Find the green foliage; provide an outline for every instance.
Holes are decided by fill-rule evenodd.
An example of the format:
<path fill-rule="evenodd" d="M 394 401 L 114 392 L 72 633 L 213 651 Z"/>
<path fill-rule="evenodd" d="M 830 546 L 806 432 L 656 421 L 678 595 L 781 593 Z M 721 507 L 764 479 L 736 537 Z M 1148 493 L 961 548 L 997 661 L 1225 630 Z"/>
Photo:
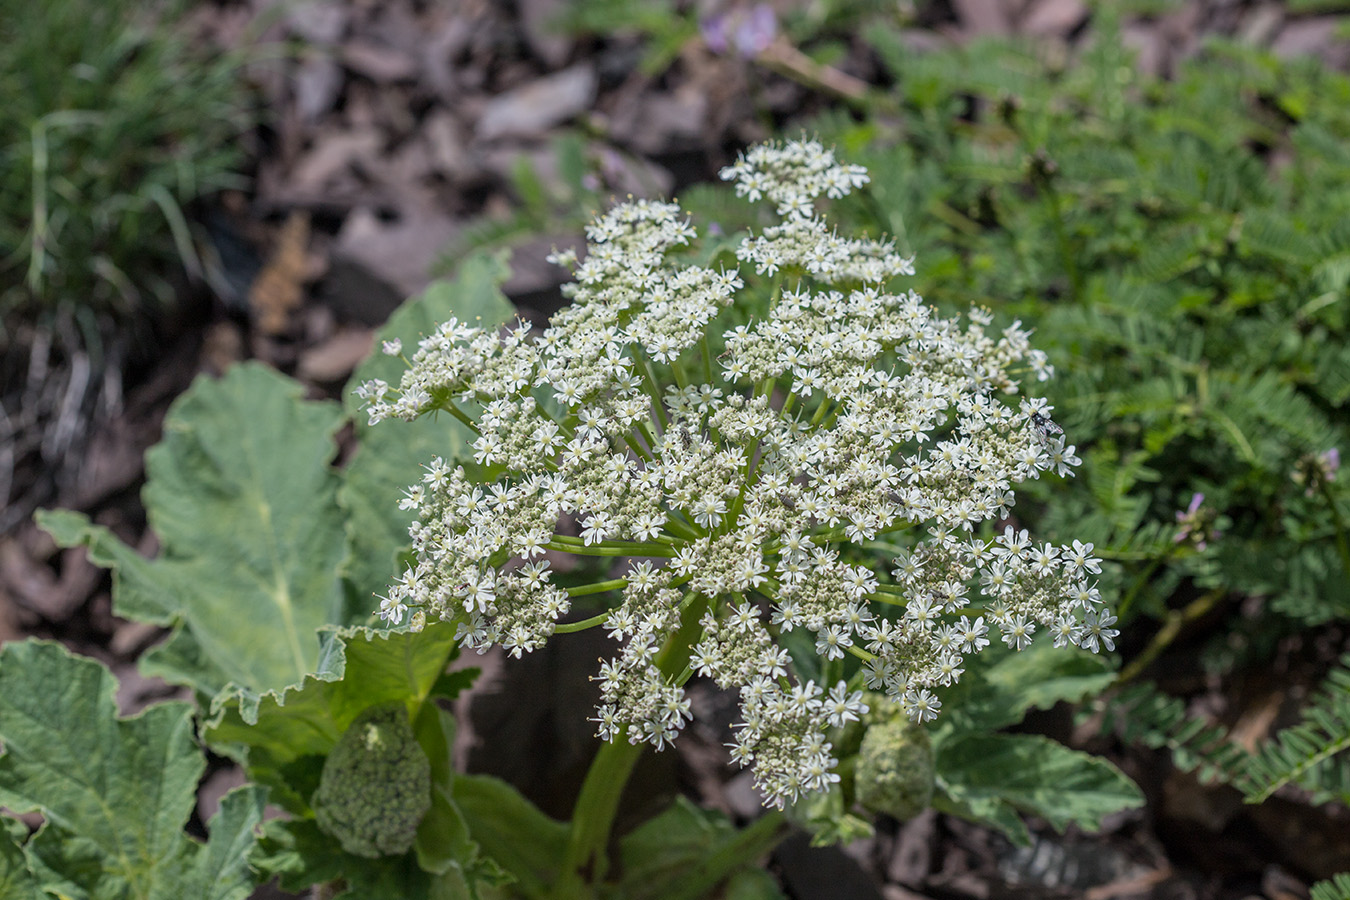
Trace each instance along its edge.
<path fill-rule="evenodd" d="M 1334 876 L 1330 879 L 1319 882 L 1313 885 L 1311 889 L 1311 900 L 1350 900 L 1350 873 L 1342 873 Z"/>
<path fill-rule="evenodd" d="M 1343 657 L 1325 679 L 1318 693 L 1300 710 L 1300 723 L 1281 730 L 1252 753 L 1232 741 L 1225 727 L 1188 714 L 1182 701 L 1162 694 L 1150 685 L 1138 685 L 1126 690 L 1108 708 L 1108 724 L 1121 732 L 1124 738 L 1157 748 L 1168 748 L 1177 767 L 1196 772 L 1202 780 L 1228 782 L 1243 792 L 1248 803 L 1261 803 L 1285 784 L 1296 783 L 1310 791 L 1315 802 L 1333 801 L 1344 803 L 1350 801 L 1350 778 L 1346 778 L 1346 757 L 1340 756 L 1350 745 L 1350 656 Z"/>
<path fill-rule="evenodd" d="M 624 876 L 609 895 L 616 900 L 695 900 L 706 895 L 727 877 L 729 866 L 739 865 L 770 849 L 783 834 L 782 822 L 775 816 L 767 817 L 744 831 L 738 831 L 725 815 L 700 809 L 681 796 L 672 806 L 623 837 L 619 844 Z M 765 900 L 781 900 L 782 895 L 770 878 L 765 884 L 747 871 L 735 875 L 725 889 L 728 896 L 740 895 Z"/>
<path fill-rule="evenodd" d="M 1102 599 L 1146 631 L 1148 618 L 1165 622 L 1141 666 L 1207 610 L 1223 611 L 1251 597 L 1264 600 L 1251 622 L 1232 617 L 1213 630 L 1201 657 L 1209 671 L 1225 672 L 1263 660 L 1282 636 L 1344 618 L 1350 606 L 1350 495 L 1328 452 L 1349 448 L 1350 288 L 1349 79 L 1314 60 L 1285 61 L 1251 47 L 1213 40 L 1169 82 L 1139 77 L 1112 26 L 1112 9 L 1098 7 L 1090 49 L 1072 65 L 1043 61 L 1030 47 L 999 41 L 915 54 L 888 23 L 875 24 L 866 36 L 896 78 L 896 90 L 860 120 L 832 113 L 815 122 L 816 131 L 867 165 L 874 179 L 866 196 L 849 200 L 843 219 L 894 235 L 901 249 L 917 254 L 917 290 L 941 305 L 990 307 L 1001 320 L 1034 323 L 1037 341 L 1060 371 L 1043 389 L 1083 461 L 1078 484 L 1042 484 L 1015 513 L 1055 539 L 1092 541 L 1103 558 Z M 1237 783 L 1255 801 L 1292 779 L 1326 800 L 1350 785 L 1341 664 L 1306 711 L 1302 722 L 1250 757 L 1231 745 L 1224 730 L 1188 718 L 1166 698 L 1129 695 L 1133 732 L 1171 748 L 1179 763 Z M 939 744 L 939 764 L 961 750 L 959 744 Z"/>
<path fill-rule="evenodd" d="M 357 423 L 360 448 L 348 470 L 334 470 L 334 433 L 359 412 L 352 401 L 346 414 L 336 404 L 304 400 L 301 385 L 259 365 L 242 363 L 218 381 L 203 378 L 169 410 L 164 441 L 148 453 L 145 509 L 162 547 L 159 558 L 148 561 L 104 529 L 69 511 L 41 513 L 38 520 L 64 546 L 88 545 L 94 562 L 115 569 L 114 608 L 120 616 L 172 627 L 171 638 L 142 657 L 141 669 L 214 698 L 228 687 L 239 694 L 244 718 L 254 717 L 260 695 L 283 688 L 320 669 L 319 627 L 369 621 L 375 595 L 389 584 L 410 518 L 397 509 L 396 499 L 409 477 L 429 457 L 428 448 L 453 457 L 464 445 L 464 430 L 455 423 L 427 422 L 410 428 L 402 443 Z M 402 309 L 381 334 L 383 340 L 401 336 L 411 344 L 451 311 L 492 322 L 506 319 L 510 307 L 500 293 L 501 263 L 482 258 L 467 261 L 458 280 L 434 286 Z M 365 364 L 355 377 L 378 374 L 394 361 L 381 358 Z"/>
<path fill-rule="evenodd" d="M 919 291 L 942 303 L 989 306 L 998 314 L 1035 323 L 1038 342 L 1061 372 L 1045 389 L 1071 442 L 1078 446 L 1093 503 L 1071 485 L 1042 489 L 1059 495 L 1028 513 L 1059 538 L 1093 539 L 1112 566 L 1104 586 L 1121 590 L 1122 615 L 1165 615 L 1190 585 L 1231 597 L 1264 596 L 1291 628 L 1321 623 L 1350 609 L 1344 478 L 1309 493 L 1291 478 L 1310 456 L 1347 446 L 1345 352 L 1350 332 L 1345 310 L 1350 275 L 1345 141 L 1350 135 L 1350 80 L 1311 61 L 1284 62 L 1252 49 L 1214 41 L 1170 83 L 1139 79 L 1102 14 L 1097 39 L 1081 63 L 1059 70 L 1014 44 L 984 43 L 963 49 L 915 55 L 886 27 L 868 33 L 897 78 L 904 133 L 888 135 L 875 121 L 826 117 L 817 124 L 827 138 L 857 149 L 874 176 L 870 201 L 853 204 L 852 217 L 888 232 L 917 257 Z M 1199 491 L 1211 516 L 1209 541 L 1177 540 L 1175 514 Z"/>
<path fill-rule="evenodd" d="M 360 592 L 350 602 L 367 611 L 372 591 L 383 593 L 391 574 L 401 568 L 394 563 L 398 552 L 408 544 L 407 529 L 414 515 L 389 502 L 409 485 L 410 475 L 437 455 L 449 457 L 462 455 L 470 466 L 473 461 L 457 449 L 468 447 L 473 437 L 466 426 L 449 417 L 420 419 L 397 428 L 370 428 L 353 391 L 356 385 L 377 377 L 396 384 L 404 367 L 402 361 L 376 352 L 355 370 L 344 393 L 344 407 L 355 425 L 359 449 L 346 468 L 337 499 L 345 511 L 349 552 L 342 569 L 349 585 Z M 454 279 L 434 282 L 420 296 L 404 304 L 380 331 L 379 340 L 399 339 L 408 353 L 441 322 L 453 316 L 472 323 L 507 321 L 515 311 L 498 286 L 510 275 L 503 254 L 489 255 L 480 253 L 463 260 Z"/>
<path fill-rule="evenodd" d="M 21 846 L 7 836 L 0 838 L 0 895 L 15 900 L 41 900 L 43 894 L 37 879 L 27 867 Z"/>
<path fill-rule="evenodd" d="M 116 683 L 103 664 L 76 657 L 53 643 L 29 641 L 7 644 L 0 653 L 0 737 L 5 753 L 0 758 L 0 804 L 18 812 L 40 811 L 46 820 L 18 854 L 7 836 L 0 854 L 0 883 L 5 897 L 39 896 L 39 889 L 56 895 L 106 900 L 193 897 L 244 900 L 254 883 L 243 860 L 262 816 L 263 791 L 252 786 L 228 794 L 209 824 L 210 840 L 204 845 L 190 839 L 183 830 L 195 806 L 197 782 L 205 768 L 204 756 L 193 740 L 192 705 L 179 702 L 156 704 L 134 718 L 118 719 L 114 697 Z"/>
<path fill-rule="evenodd" d="M 260 365 L 247 363 L 235 367 L 219 381 L 203 378 L 171 408 L 164 427 L 165 439 L 147 454 L 147 484 L 143 493 L 148 518 L 163 546 L 157 560 L 146 560 L 103 528 L 72 512 L 51 512 L 38 519 L 63 546 L 87 545 L 93 562 L 115 569 L 114 610 L 123 617 L 172 627 L 171 638 L 142 657 L 142 670 L 212 697 L 230 685 L 254 695 L 290 685 L 314 670 L 319 658 L 315 630 L 328 623 L 343 624 L 342 593 L 338 570 L 347 551 L 342 512 L 336 498 L 340 475 L 329 465 L 336 451 L 333 436 L 343 421 L 336 404 L 304 401 L 302 386 Z"/>
<path fill-rule="evenodd" d="M 937 764 L 937 809 L 996 827 L 1021 844 L 1030 840 L 1019 815 L 1039 815 L 1060 831 L 1071 823 L 1088 830 L 1099 830 L 1103 818 L 1113 812 L 1142 805 L 1144 799 L 1135 784 L 1108 761 L 1066 747 L 1039 735 L 994 733 L 1018 722 L 1032 709 L 1047 709 L 1061 701 L 1075 703 L 1102 692 L 1115 678 L 1109 662 L 1093 654 L 1035 644 L 1023 652 L 1002 652 L 987 663 L 979 657 L 980 677 L 965 678 L 943 695 L 944 715 L 932 735 Z"/>
<path fill-rule="evenodd" d="M 511 875 L 513 889 L 530 900 L 544 900 L 561 870 L 569 831 L 567 826 L 549 818 L 504 781 L 486 776 L 455 776 L 453 786 L 454 801 L 473 839 L 481 848 L 483 853 Z"/>
<path fill-rule="evenodd" d="M 270 821 L 252 862 L 259 871 L 299 887 L 342 878 L 359 897 L 400 897 L 435 891 L 474 897 L 477 884 L 501 881 L 500 873 L 478 853 L 453 802 L 449 752 L 453 726 L 434 703 L 461 690 L 473 673 L 444 674 L 454 652 L 453 623 L 436 623 L 415 634 L 345 627 L 371 620 L 372 596 L 394 577 L 399 548 L 406 544 L 406 521 L 395 518 L 398 493 L 423 459 L 424 445 L 381 444 L 363 424 L 355 426 L 360 448 L 349 470 L 333 469 L 335 432 L 358 410 L 303 399 L 300 385 L 261 367 L 245 363 L 218 380 L 202 379 L 176 403 L 165 423 L 165 440 L 147 456 L 146 512 L 162 544 L 159 558 L 148 561 L 107 531 L 68 511 L 45 512 L 39 519 L 64 546 L 87 545 L 95 562 L 115 568 L 114 605 L 118 615 L 171 627 L 171 638 L 141 659 L 143 670 L 194 688 L 205 711 L 204 735 L 214 748 L 241 761 L 253 782 L 269 789 L 270 800 L 298 817 L 290 822 Z M 320 786 L 325 762 L 343 733 L 366 708 L 391 703 L 404 704 L 430 767 L 430 809 L 412 847 L 376 862 L 346 853 L 316 826 L 309 799 Z M 477 259 L 468 261 L 459 280 L 433 288 L 407 305 L 380 337 L 415 343 L 431 324 L 451 315 L 501 322 L 510 310 L 498 287 L 504 275 L 500 261 Z M 465 446 L 460 429 L 430 422 L 419 440 L 452 457 Z M 190 737 L 190 707 L 176 705 L 180 728 Z M 242 866 L 248 843 L 234 847 L 233 864 Z M 359 376 L 389 362 L 377 359 Z M 190 800 L 199 765 L 186 790 Z"/>
<path fill-rule="evenodd" d="M 142 660 L 145 669 L 195 689 L 202 706 L 201 736 L 212 749 L 240 761 L 253 786 L 228 798 L 205 852 L 193 858 L 182 828 L 203 763 L 192 742 L 192 707 L 165 703 L 116 727 L 147 730 L 115 742 L 157 759 L 135 758 L 140 778 L 172 779 L 174 792 L 137 782 L 111 786 L 119 803 L 159 795 L 179 805 L 153 819 L 162 832 L 140 844 L 172 853 L 150 860 L 173 890 L 128 895 L 242 897 L 255 881 L 276 878 L 285 890 L 323 889 L 361 898 L 487 897 L 551 895 L 562 868 L 571 828 L 550 820 L 504 782 L 456 775 L 451 764 L 455 721 L 440 705 L 472 681 L 474 670 L 445 673 L 456 653 L 455 622 L 432 622 L 419 631 L 368 628 L 370 597 L 393 578 L 409 519 L 395 504 L 411 473 L 431 455 L 461 456 L 467 431 L 455 421 L 422 421 L 403 430 L 367 428 L 356 406 L 303 400 L 299 384 L 247 363 L 218 380 L 202 379 L 175 405 L 165 423 L 165 440 L 149 454 L 145 505 L 162 547 L 159 559 L 146 560 L 107 531 L 70 512 L 47 512 L 40 520 L 64 546 L 87 545 L 95 562 L 115 568 L 114 605 L 120 615 L 171 627 L 170 639 Z M 673 865 L 668 850 L 636 836 L 625 848 L 625 859 L 644 879 L 615 888 L 616 895 L 698 898 L 725 882 L 745 898 L 773 898 L 761 880 L 735 873 L 778 838 L 777 827 L 736 832 L 724 821 L 698 812 Z M 18 810 L 40 807 L 50 822 L 18 856 L 0 851 L 0 884 L 50 884 L 74 847 L 140 839 L 134 829 L 114 833 L 107 822 L 67 813 L 25 778 L 0 779 L 0 801 Z M 511 313 L 498 288 L 507 271 L 502 259 L 483 256 L 466 261 L 455 281 L 434 286 L 402 309 L 378 337 L 412 346 L 444 318 L 501 322 Z M 97 761 L 114 728 L 86 729 L 98 716 L 82 708 L 53 711 L 47 725 L 70 732 L 26 740 L 18 716 L 5 716 L 0 770 L 33 757 L 78 774 L 66 757 L 32 751 L 54 743 Z M 337 772 L 367 768 L 351 760 L 352 741 L 363 745 L 373 726 L 388 738 L 390 752 L 414 765 L 395 764 L 394 814 L 379 798 L 391 778 L 340 778 Z M 37 716 L 57 675 L 38 666 L 2 665 L 3 699 Z M 105 681 L 61 692 L 70 702 L 107 703 L 111 723 L 111 683 L 103 669 L 87 663 Z M 346 470 L 333 469 L 335 431 L 352 419 L 359 449 Z M 353 379 L 397 376 L 399 362 L 381 356 L 364 363 Z M 251 835 L 266 789 L 266 800 L 292 816 L 265 822 L 256 845 Z M 155 748 L 159 729 L 193 751 L 176 755 Z M 98 807 L 106 784 L 91 778 L 81 802 Z M 118 866 L 100 864 L 105 882 L 120 876 Z M 22 672 L 37 680 L 26 688 L 8 682 Z M 255 813 L 242 829 L 245 798 L 251 798 Z"/>
<path fill-rule="evenodd" d="M 0 42 L 6 49 L 0 67 L 0 277 L 0 311 L 8 328 L 17 309 L 29 320 L 77 308 L 122 314 L 174 297 L 168 276 L 175 267 L 197 265 L 182 207 L 194 199 L 242 182 L 235 170 L 242 158 L 236 138 L 252 121 L 248 92 L 235 57 L 209 54 L 176 29 L 184 3 L 145 4 L 122 0 L 94 4 L 65 0 L 30 4 L 7 0 L 0 4 Z"/>
<path fill-rule="evenodd" d="M 1070 825 L 1096 831 L 1107 814 L 1142 805 L 1144 797 L 1130 779 L 1109 762 L 1033 734 L 1000 734 L 998 730 L 1019 724 L 1032 709 L 1047 709 L 1060 702 L 1080 703 L 1105 691 L 1117 677 L 1110 662 L 1094 654 L 1035 644 L 1020 653 L 993 647 L 969 662 L 972 673 L 942 693 L 943 712 L 918 743 L 919 751 L 931 739 L 930 760 L 900 759 L 901 768 L 930 766 L 931 805 L 938 810 L 996 828 L 1017 843 L 1028 844 L 1031 838 L 1021 817 L 1035 814 L 1060 831 Z M 873 694 L 867 698 L 871 710 L 863 723 L 849 726 L 835 742 L 844 778 L 831 791 L 805 799 L 793 812 L 795 818 L 812 831 L 818 844 L 851 839 L 868 834 L 868 825 L 851 812 L 856 801 L 898 816 L 897 812 L 868 801 L 890 788 L 887 761 L 868 760 L 869 741 L 877 748 L 897 739 L 914 740 L 903 733 L 889 736 L 884 729 L 896 722 L 898 711 Z"/>
<path fill-rule="evenodd" d="M 326 629 L 322 632 L 318 667 L 297 684 L 263 695 L 250 717 L 242 701 L 218 703 L 216 715 L 204 725 L 203 736 L 216 750 L 247 764 L 252 779 L 271 788 L 270 801 L 298 815 L 309 814 L 309 796 L 316 787 L 322 762 L 357 717 L 368 707 L 401 701 L 414 716 L 431 697 L 451 697 L 464 682 L 441 680 L 447 662 L 454 657 L 453 625 L 437 622 L 416 633 L 381 631 L 364 628 Z"/>

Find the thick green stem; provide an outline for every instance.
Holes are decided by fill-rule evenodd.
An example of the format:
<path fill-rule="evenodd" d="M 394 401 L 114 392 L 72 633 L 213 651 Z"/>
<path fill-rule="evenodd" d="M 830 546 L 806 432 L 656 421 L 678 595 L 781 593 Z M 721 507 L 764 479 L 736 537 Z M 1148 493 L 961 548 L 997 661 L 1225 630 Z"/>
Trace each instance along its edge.
<path fill-rule="evenodd" d="M 574 810 L 568 844 L 561 871 L 553 892 L 554 900 L 582 900 L 591 895 L 586 886 L 602 882 L 608 870 L 607 846 L 622 792 L 643 749 L 643 744 L 629 744 L 626 728 L 612 740 L 602 745 L 586 776 Z M 699 621 L 709 600 L 699 597 L 682 608 L 680 628 L 666 640 L 656 659 L 657 668 L 669 679 L 687 667 L 691 649 L 700 635 Z"/>
<path fill-rule="evenodd" d="M 581 900 L 589 895 L 586 885 L 597 883 L 603 879 L 607 866 L 605 848 L 623 790 L 643 749 L 643 744 L 630 744 L 625 731 L 603 744 L 589 769 L 574 811 L 569 841 L 561 871 L 553 893 L 555 900 Z"/>

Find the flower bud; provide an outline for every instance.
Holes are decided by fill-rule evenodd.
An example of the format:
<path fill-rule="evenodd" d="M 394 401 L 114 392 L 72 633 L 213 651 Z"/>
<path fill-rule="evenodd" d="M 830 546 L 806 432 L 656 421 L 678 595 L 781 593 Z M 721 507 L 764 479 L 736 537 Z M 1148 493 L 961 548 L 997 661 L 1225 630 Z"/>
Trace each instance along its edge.
<path fill-rule="evenodd" d="M 902 717 L 873 725 L 864 737 L 858 759 L 856 774 L 857 795 L 860 802 L 870 810 L 888 814 L 900 820 L 912 818 L 928 807 L 933 796 L 935 781 L 935 758 L 926 729 Z"/>

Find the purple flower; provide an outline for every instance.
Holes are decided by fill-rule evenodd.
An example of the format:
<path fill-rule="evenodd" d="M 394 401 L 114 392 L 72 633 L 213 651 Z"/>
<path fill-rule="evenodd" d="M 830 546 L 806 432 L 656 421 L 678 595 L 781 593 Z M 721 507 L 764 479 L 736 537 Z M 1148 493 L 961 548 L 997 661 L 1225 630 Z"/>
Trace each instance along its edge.
<path fill-rule="evenodd" d="M 1200 510 L 1205 498 L 1203 493 L 1195 492 L 1186 511 L 1177 511 L 1175 514 L 1179 529 L 1173 540 L 1175 544 L 1190 539 L 1198 550 L 1204 550 L 1207 546 L 1205 530 L 1207 515 Z"/>
<path fill-rule="evenodd" d="M 760 54 L 772 44 L 777 34 L 777 23 L 774 11 L 768 3 L 760 3 L 755 6 L 748 17 L 743 19 L 736 31 L 735 43 L 738 51 L 742 57 L 749 59 Z"/>
<path fill-rule="evenodd" d="M 721 55 L 732 49 L 742 58 L 751 59 L 763 52 L 772 44 L 777 35 L 777 21 L 772 5 L 760 2 L 747 13 L 744 9 L 736 9 L 729 13 L 712 16 L 701 21 L 700 30 L 705 43 L 712 52 Z"/>
<path fill-rule="evenodd" d="M 720 55 L 726 52 L 728 48 L 728 15 L 720 14 L 701 20 L 700 25 L 700 30 L 705 43 L 712 52 Z"/>

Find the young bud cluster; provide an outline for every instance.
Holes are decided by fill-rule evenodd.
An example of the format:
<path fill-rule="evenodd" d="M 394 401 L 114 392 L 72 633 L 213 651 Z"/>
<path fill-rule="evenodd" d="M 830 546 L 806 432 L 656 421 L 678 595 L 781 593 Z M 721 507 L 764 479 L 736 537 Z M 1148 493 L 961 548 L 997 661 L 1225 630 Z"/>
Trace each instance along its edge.
<path fill-rule="evenodd" d="M 721 174 L 746 201 L 769 200 L 780 221 L 739 243 L 739 270 L 678 264 L 696 233 L 675 204 L 637 200 L 618 205 L 589 226 L 586 255 L 554 253 L 575 275 L 567 305 L 539 336 L 523 323 L 496 333 L 451 320 L 421 341 L 398 388 L 376 382 L 362 386 L 372 422 L 445 409 L 474 424 L 473 461 L 496 477 L 476 479 L 449 461 L 434 459 L 403 502 L 418 513 L 410 532 L 416 561 L 391 588 L 380 615 L 401 622 L 409 610 L 459 621 L 462 644 L 480 650 L 497 643 L 515 656 L 542 646 L 579 592 L 554 585 L 546 550 L 627 559 L 604 624 L 618 646 L 599 672 L 603 700 L 595 718 L 602 736 L 665 746 L 692 716 L 682 685 L 695 672 L 740 692 L 742 717 L 732 755 L 753 767 L 767 803 L 780 806 L 837 779 L 828 732 L 866 713 L 861 688 L 886 693 L 919 723 L 939 713 L 934 689 L 958 680 L 966 658 L 989 644 L 991 627 L 1008 645 L 1021 650 L 1038 630 L 1093 651 L 1116 635 L 1091 580 L 1100 570 L 1091 544 L 1036 545 L 1025 531 L 1008 527 L 992 541 L 979 536 L 1012 509 L 1014 485 L 1047 471 L 1068 475 L 1079 462 L 1042 400 L 1024 399 L 1014 409 L 999 398 L 1018 393 L 1021 373 L 1047 379 L 1052 370 L 1019 323 L 991 333 L 991 315 L 974 310 L 964 322 L 943 318 L 912 291 L 890 287 L 914 268 L 886 242 L 839 237 L 816 207 L 820 197 L 842 197 L 868 180 L 813 140 L 756 146 Z M 857 683 L 802 681 L 780 637 L 795 630 L 808 631 L 827 671 L 841 673 L 845 654 L 864 661 Z M 720 312 L 756 288 L 770 298 L 765 313 L 722 334 L 725 350 L 714 355 L 708 335 Z M 858 544 L 885 537 L 909 546 L 890 573 L 873 572 Z"/>

